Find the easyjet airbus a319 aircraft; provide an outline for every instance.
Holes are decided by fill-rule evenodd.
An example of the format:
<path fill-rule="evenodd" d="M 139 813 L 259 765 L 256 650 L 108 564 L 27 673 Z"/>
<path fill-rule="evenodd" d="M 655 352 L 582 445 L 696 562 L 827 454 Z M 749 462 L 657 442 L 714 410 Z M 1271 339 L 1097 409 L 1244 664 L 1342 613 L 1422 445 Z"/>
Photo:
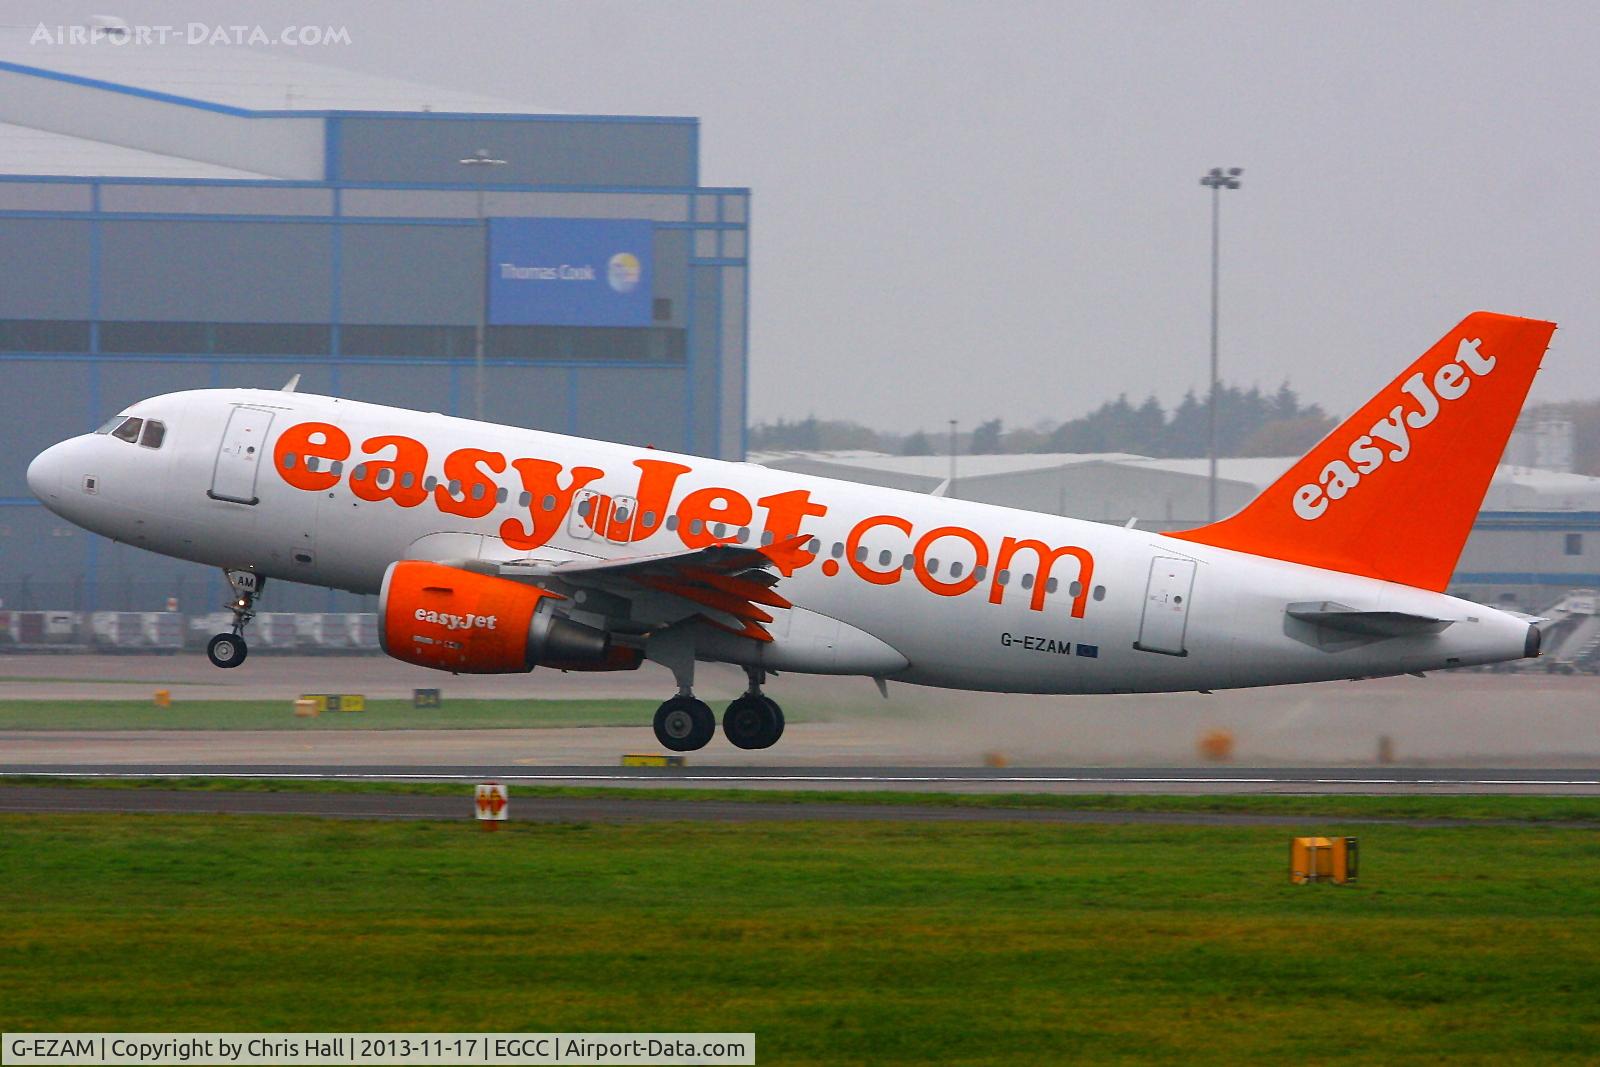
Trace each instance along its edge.
<path fill-rule="evenodd" d="M 860 675 L 923 685 L 1005 693 L 1109 693 L 1202 690 L 1392 675 L 1536 656 L 1540 635 L 1527 618 L 1443 594 L 1555 326 L 1546 322 L 1474 312 L 1239 513 L 1216 524 L 1168 535 L 295 392 L 208 388 L 138 402 L 94 432 L 50 447 L 30 464 L 28 486 L 49 509 L 90 531 L 153 551 L 226 569 L 233 591 L 233 631 L 213 637 L 208 654 L 219 668 L 245 660 L 244 632 L 268 578 L 379 594 L 381 643 L 390 657 L 455 673 L 634 670 L 647 658 L 671 670 L 678 690 L 654 715 L 657 738 L 671 750 L 697 750 L 715 736 L 717 717 L 692 691 L 696 660 L 731 662 L 747 670 L 751 686 L 721 716 L 727 740 L 742 748 L 767 748 L 783 734 L 784 716 L 761 686 L 776 671 Z"/>

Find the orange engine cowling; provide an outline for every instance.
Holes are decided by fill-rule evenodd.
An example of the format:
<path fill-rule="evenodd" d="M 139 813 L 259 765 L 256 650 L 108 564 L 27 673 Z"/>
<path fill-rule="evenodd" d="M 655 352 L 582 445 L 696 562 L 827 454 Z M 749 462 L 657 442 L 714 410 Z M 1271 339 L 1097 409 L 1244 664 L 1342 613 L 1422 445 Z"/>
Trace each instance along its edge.
<path fill-rule="evenodd" d="M 638 667 L 643 658 L 639 649 L 613 645 L 609 632 L 574 621 L 555 609 L 562 596 L 530 585 L 429 562 L 400 561 L 390 565 L 384 577 L 380 599 L 380 645 L 390 657 L 421 666 L 459 673 L 522 673 L 540 664 L 566 670 L 624 670 Z"/>

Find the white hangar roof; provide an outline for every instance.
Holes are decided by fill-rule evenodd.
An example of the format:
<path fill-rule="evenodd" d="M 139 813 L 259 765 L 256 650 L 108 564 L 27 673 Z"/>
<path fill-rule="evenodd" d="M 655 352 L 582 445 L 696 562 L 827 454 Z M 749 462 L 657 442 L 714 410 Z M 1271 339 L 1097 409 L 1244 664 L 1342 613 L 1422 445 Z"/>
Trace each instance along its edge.
<path fill-rule="evenodd" d="M 863 451 L 827 452 L 752 452 L 749 461 L 779 468 L 879 484 L 902 486 L 913 480 L 935 486 L 949 476 L 949 456 L 899 456 Z M 1078 454 L 961 455 L 957 457 L 958 496 L 961 483 L 980 481 L 992 485 L 1015 475 L 1067 470 L 1093 464 L 1165 473 L 1185 482 L 1208 477 L 1208 461 L 1203 458 L 1166 459 L 1120 453 Z M 1600 478 L 1520 466 L 1500 465 L 1484 502 L 1484 510 L 1600 510 Z M 1218 480 L 1259 491 L 1278 479 L 1300 457 L 1229 457 L 1218 459 Z"/>

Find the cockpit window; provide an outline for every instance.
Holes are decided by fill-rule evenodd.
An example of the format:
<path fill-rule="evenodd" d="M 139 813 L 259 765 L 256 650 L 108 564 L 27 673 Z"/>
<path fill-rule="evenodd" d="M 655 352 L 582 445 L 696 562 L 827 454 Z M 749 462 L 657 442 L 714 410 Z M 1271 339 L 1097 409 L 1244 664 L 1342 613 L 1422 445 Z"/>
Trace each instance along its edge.
<path fill-rule="evenodd" d="M 109 434 L 125 420 L 127 416 L 123 414 L 118 414 L 109 419 L 94 432 L 101 435 Z"/>
<path fill-rule="evenodd" d="M 112 431 L 112 436 L 121 440 L 132 443 L 138 441 L 143 424 L 143 419 L 136 417 L 129 417 L 122 424 Z"/>
<path fill-rule="evenodd" d="M 144 447 L 155 449 L 160 448 L 164 439 L 165 427 L 163 422 L 151 420 L 146 422 L 139 443 Z"/>

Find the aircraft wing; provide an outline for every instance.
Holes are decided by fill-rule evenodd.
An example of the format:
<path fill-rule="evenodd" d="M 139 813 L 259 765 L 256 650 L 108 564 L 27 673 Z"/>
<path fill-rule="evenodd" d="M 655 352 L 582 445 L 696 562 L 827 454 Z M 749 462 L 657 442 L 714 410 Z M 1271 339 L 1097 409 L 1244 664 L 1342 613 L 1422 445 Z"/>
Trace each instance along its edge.
<path fill-rule="evenodd" d="M 680 552 L 602 560 L 575 560 L 567 561 L 513 560 L 496 563 L 494 572 L 500 577 L 543 584 L 556 582 L 574 589 L 595 592 L 625 601 L 629 622 L 649 628 L 696 615 L 723 629 L 765 643 L 774 639 L 764 625 L 774 620 L 765 607 L 788 609 L 793 605 L 773 588 L 803 562 L 802 547 L 812 538 L 802 534 L 761 548 L 721 544 Z"/>

